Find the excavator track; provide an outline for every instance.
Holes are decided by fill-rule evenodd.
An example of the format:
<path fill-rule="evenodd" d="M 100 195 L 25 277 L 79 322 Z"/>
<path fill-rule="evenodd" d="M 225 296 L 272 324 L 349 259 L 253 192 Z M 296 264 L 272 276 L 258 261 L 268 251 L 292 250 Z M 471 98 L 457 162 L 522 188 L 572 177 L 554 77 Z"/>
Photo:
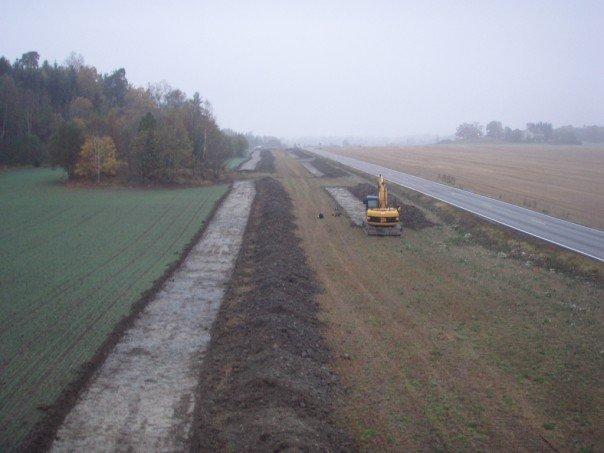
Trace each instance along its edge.
<path fill-rule="evenodd" d="M 371 225 L 365 224 L 364 229 L 366 235 L 371 236 L 402 236 L 402 226 L 398 225 L 394 227 L 376 227 Z"/>

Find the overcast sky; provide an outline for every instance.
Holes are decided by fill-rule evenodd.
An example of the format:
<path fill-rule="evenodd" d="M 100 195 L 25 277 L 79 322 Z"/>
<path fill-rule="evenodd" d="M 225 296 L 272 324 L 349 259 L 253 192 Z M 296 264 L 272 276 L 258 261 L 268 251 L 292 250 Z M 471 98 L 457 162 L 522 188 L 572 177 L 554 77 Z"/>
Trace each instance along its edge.
<path fill-rule="evenodd" d="M 386 1 L 260 1 L 52 1 L 0 0 L 0 53 L 12 60 L 28 50 L 37 50 L 43 59 L 61 62 L 74 50 L 104 73 L 123 66 L 131 83 L 142 85 L 163 80 L 191 95 L 196 90 L 209 99 L 222 127 L 286 137 L 314 135 L 398 136 L 424 133 L 449 134 L 459 122 L 498 119 L 514 127 L 523 127 L 527 121 L 549 120 L 556 125 L 604 124 L 604 1 Z"/>

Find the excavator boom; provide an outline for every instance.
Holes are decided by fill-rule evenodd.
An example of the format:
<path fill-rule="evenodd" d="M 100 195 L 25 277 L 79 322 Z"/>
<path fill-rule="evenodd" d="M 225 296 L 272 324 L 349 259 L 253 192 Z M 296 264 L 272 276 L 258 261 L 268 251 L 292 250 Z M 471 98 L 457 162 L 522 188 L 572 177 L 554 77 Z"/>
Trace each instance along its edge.
<path fill-rule="evenodd" d="M 388 197 L 387 190 L 384 178 L 380 174 L 378 182 L 378 191 L 379 207 L 380 209 L 384 209 L 388 208 Z"/>

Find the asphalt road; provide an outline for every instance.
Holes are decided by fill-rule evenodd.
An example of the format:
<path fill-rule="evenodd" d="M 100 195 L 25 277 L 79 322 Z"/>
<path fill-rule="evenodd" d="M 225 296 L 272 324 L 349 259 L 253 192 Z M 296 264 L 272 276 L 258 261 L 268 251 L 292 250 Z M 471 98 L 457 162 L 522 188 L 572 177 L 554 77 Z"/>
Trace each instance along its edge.
<path fill-rule="evenodd" d="M 500 224 L 590 257 L 600 261 L 604 261 L 604 231 L 598 230 L 550 216 L 518 206 L 432 181 L 370 163 L 318 149 L 311 149 L 310 152 L 375 176 L 381 174 L 389 181 L 427 195 Z"/>

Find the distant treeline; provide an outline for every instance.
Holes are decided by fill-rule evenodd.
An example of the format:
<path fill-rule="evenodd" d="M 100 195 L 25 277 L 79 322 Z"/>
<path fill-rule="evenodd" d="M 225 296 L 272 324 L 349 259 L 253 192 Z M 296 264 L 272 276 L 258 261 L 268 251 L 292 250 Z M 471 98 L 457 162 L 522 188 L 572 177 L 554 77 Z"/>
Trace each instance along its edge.
<path fill-rule="evenodd" d="M 245 135 L 250 147 L 254 147 L 259 146 L 269 148 L 278 148 L 283 147 L 283 145 L 279 138 L 272 136 L 256 136 L 248 131 Z"/>
<path fill-rule="evenodd" d="M 509 127 L 504 127 L 500 121 L 492 121 L 487 124 L 485 129 L 478 123 L 463 123 L 458 126 L 455 135 L 458 140 L 473 141 L 487 139 L 496 141 L 515 142 L 542 143 L 567 144 L 596 143 L 600 143 L 604 142 L 604 127 L 600 126 L 585 126 L 581 127 L 565 126 L 554 128 L 552 124 L 548 122 L 527 123 L 526 129 L 512 129 Z"/>
<path fill-rule="evenodd" d="M 178 178 L 217 176 L 225 159 L 243 155 L 250 144 L 272 142 L 272 138 L 261 138 L 220 129 L 213 116 L 210 104 L 197 93 L 190 99 L 181 91 L 162 83 L 145 88 L 135 87 L 128 82 L 123 67 L 108 74 L 100 74 L 94 66 L 85 64 L 81 56 L 72 54 L 62 66 L 45 61 L 40 65 L 38 52 L 28 52 L 12 63 L 4 57 L 0 57 L 0 164 L 10 165 L 23 164 L 41 165 L 47 163 L 65 168 L 70 179 L 76 177 L 100 179 L 105 176 L 122 175 L 130 179 L 172 181 Z"/>

